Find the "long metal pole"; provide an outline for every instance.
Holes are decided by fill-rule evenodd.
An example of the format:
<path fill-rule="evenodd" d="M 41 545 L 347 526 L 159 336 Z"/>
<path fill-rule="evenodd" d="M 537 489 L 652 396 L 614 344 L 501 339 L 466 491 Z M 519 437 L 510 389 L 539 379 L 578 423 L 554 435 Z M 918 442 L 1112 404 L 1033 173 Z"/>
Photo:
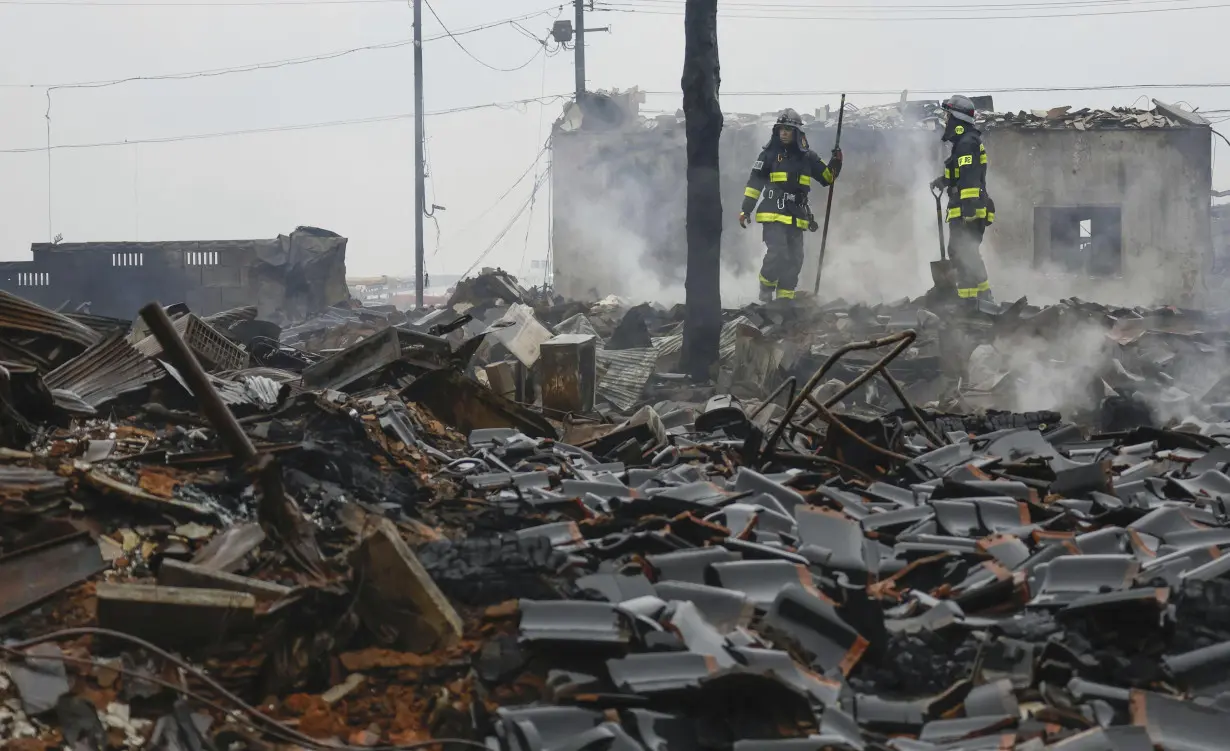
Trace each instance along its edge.
<path fill-rule="evenodd" d="M 575 55 L 574 59 L 575 67 L 575 101 L 580 107 L 586 90 L 585 77 L 584 0 L 574 0 L 575 14 Z"/>
<path fill-rule="evenodd" d="M 425 189 L 424 130 L 424 116 L 421 0 L 413 0 L 414 75 L 415 107 L 414 129 L 415 133 L 415 303 L 417 309 L 423 308 L 424 284 L 424 235 Z"/>
<path fill-rule="evenodd" d="M 822 241 L 814 286 L 813 294 L 818 294 L 824 257 L 826 248 L 832 205 L 835 181 L 829 185 L 822 236 Z M 834 152 L 840 148 L 840 141 L 844 116 L 844 107 L 846 95 L 842 93 L 834 148 Z"/>

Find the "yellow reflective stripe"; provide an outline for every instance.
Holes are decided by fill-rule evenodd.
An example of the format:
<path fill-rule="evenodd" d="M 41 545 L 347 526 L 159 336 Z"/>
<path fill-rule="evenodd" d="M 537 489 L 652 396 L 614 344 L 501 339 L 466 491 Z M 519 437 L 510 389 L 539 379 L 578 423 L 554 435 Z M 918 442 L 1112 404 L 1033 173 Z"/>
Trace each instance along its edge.
<path fill-rule="evenodd" d="M 981 292 L 990 290 L 989 280 L 983 282 L 978 285 L 976 289 Z"/>
<path fill-rule="evenodd" d="M 963 189 L 960 192 L 960 200 L 975 199 L 979 197 L 981 192 L 979 187 Z"/>
<path fill-rule="evenodd" d="M 787 181 L 788 177 L 788 173 L 784 172 L 770 172 L 769 178 L 771 182 L 783 182 Z"/>
<path fill-rule="evenodd" d="M 791 299 L 795 298 L 795 290 L 780 289 L 780 287 L 777 291 L 777 299 Z"/>
<path fill-rule="evenodd" d="M 953 176 L 952 171 L 951 169 L 946 168 L 944 171 L 944 177 L 951 180 Z"/>
<path fill-rule="evenodd" d="M 761 285 L 770 288 L 776 288 L 777 283 L 768 279 L 762 275 L 759 275 L 759 281 Z"/>
<path fill-rule="evenodd" d="M 754 188 L 750 187 L 746 187 L 744 193 L 745 196 L 755 199 L 759 198 L 761 194 L 761 190 Z"/>
<path fill-rule="evenodd" d="M 961 209 L 958 207 L 954 207 L 949 209 L 947 217 L 949 220 L 953 219 L 961 217 Z"/>
<path fill-rule="evenodd" d="M 986 208 L 978 208 L 975 213 L 975 218 L 987 218 L 987 212 Z"/>
<path fill-rule="evenodd" d="M 980 151 L 985 153 L 986 151 L 986 149 L 985 144 L 980 144 Z"/>
<path fill-rule="evenodd" d="M 951 169 L 951 179 L 959 179 L 960 175 L 960 168 L 959 167 Z"/>
<path fill-rule="evenodd" d="M 979 291 L 977 287 L 971 288 L 958 288 L 957 291 L 959 297 L 964 298 L 972 298 L 977 297 Z"/>
<path fill-rule="evenodd" d="M 982 154 L 981 156 L 980 154 L 980 164 L 984 165 L 988 164 L 988 158 L 986 154 Z"/>
<path fill-rule="evenodd" d="M 811 186 L 812 179 L 810 175 L 801 175 L 799 178 L 800 185 L 807 186 Z"/>
<path fill-rule="evenodd" d="M 986 219 L 989 224 L 995 222 L 995 213 L 988 210 Z"/>
<path fill-rule="evenodd" d="M 834 174 L 830 168 L 826 167 L 823 173 L 823 178 L 826 183 L 832 184 L 835 180 Z"/>
<path fill-rule="evenodd" d="M 809 220 L 803 219 L 796 219 L 795 222 L 798 227 L 802 229 L 808 229 L 810 225 Z"/>
<path fill-rule="evenodd" d="M 755 215 L 756 221 L 762 223 L 769 223 L 776 222 L 788 224 L 792 224 L 795 219 L 791 216 L 774 212 L 760 212 Z"/>
<path fill-rule="evenodd" d="M 973 162 L 973 158 L 972 155 L 964 155 L 957 158 L 959 159 L 957 161 L 958 166 L 972 166 Z"/>

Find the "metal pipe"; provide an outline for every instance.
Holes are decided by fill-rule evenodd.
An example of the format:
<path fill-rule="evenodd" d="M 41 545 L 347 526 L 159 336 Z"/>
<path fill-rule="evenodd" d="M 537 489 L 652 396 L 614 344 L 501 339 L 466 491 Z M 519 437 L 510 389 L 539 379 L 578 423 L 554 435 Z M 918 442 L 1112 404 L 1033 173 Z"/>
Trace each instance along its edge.
<path fill-rule="evenodd" d="M 151 302 L 141 309 L 140 314 L 159 343 L 164 353 L 184 379 L 196 397 L 201 410 L 233 455 L 245 464 L 257 458 L 256 448 L 243 430 L 236 418 L 217 393 L 197 359 L 182 339 L 159 302 Z"/>

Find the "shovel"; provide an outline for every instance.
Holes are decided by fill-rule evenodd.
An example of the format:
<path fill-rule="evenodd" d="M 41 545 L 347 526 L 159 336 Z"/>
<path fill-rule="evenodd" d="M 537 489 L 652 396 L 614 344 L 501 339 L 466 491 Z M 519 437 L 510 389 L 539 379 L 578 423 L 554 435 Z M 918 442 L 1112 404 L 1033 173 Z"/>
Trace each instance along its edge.
<path fill-rule="evenodd" d="M 950 289 L 955 287 L 955 271 L 952 263 L 947 257 L 944 235 L 943 219 L 941 202 L 942 190 L 932 186 L 931 191 L 935 199 L 938 236 L 940 251 L 940 260 L 931 262 L 930 267 L 933 283 L 937 289 Z"/>

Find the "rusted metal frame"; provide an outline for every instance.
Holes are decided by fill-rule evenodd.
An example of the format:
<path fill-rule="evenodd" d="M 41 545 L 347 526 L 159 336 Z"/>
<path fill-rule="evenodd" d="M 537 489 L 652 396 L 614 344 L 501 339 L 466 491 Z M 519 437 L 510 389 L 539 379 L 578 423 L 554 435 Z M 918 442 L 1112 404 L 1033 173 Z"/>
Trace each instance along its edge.
<path fill-rule="evenodd" d="M 924 432 L 935 448 L 943 447 L 945 443 L 927 424 L 923 416 L 915 405 L 910 401 L 897 381 L 886 368 L 882 374 L 892 390 L 917 423 L 920 429 Z"/>
<path fill-rule="evenodd" d="M 837 428 L 854 440 L 868 449 L 898 461 L 906 462 L 910 460 L 909 457 L 875 445 L 860 435 L 846 424 L 826 407 L 808 395 L 808 400 L 817 411 L 820 416 L 831 426 Z"/>
<path fill-rule="evenodd" d="M 323 557 L 297 506 L 286 496 L 280 466 L 267 454 L 259 454 L 233 414 L 223 401 L 195 356 L 181 337 L 163 308 L 157 301 L 142 307 L 140 314 L 159 343 L 165 355 L 188 384 L 198 401 L 202 412 L 230 450 L 244 465 L 254 468 L 260 478 L 263 491 L 258 513 L 263 526 L 270 532 L 276 532 L 296 560 L 309 573 L 320 574 Z"/>
<path fill-rule="evenodd" d="M 916 338 L 916 334 L 912 329 L 900 333 L 908 336 L 897 343 L 894 348 L 825 402 L 824 406 L 830 408 L 834 406 L 844 398 L 866 383 L 878 373 L 884 371 L 888 364 L 894 360 L 912 344 Z M 892 337 L 886 337 L 882 342 L 886 345 Z"/>
<path fill-rule="evenodd" d="M 787 401 L 788 404 L 794 401 L 797 391 L 797 378 L 794 376 L 790 376 L 779 385 L 748 417 L 749 420 L 753 420 L 765 409 L 788 387 L 790 388 L 790 395 Z"/>
<path fill-rule="evenodd" d="M 763 450 L 762 455 L 772 453 L 796 414 L 805 401 L 805 397 L 809 395 L 838 361 L 851 351 L 870 350 L 896 344 L 893 350 L 857 378 L 830 401 L 830 405 L 834 404 L 874 375 L 908 347 L 918 337 L 914 330 L 907 330 L 881 338 L 866 341 L 849 343 L 836 350 L 810 378 L 788 407 L 786 413 Z"/>

